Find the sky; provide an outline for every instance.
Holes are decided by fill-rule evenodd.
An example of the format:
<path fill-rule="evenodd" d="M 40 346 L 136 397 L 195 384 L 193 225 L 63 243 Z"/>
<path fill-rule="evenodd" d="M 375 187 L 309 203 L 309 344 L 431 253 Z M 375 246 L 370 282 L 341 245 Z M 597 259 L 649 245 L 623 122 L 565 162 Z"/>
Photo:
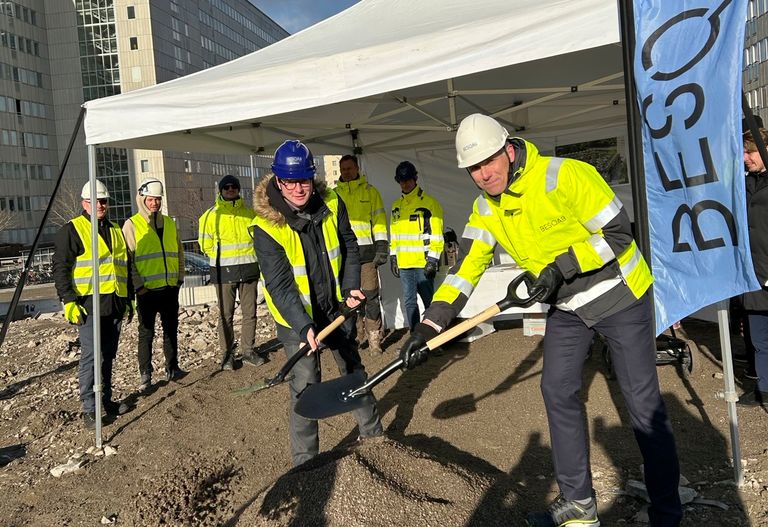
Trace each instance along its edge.
<path fill-rule="evenodd" d="M 252 3 L 285 29 L 292 34 L 297 32 L 337 13 L 355 4 L 359 0 L 250 0 Z"/>

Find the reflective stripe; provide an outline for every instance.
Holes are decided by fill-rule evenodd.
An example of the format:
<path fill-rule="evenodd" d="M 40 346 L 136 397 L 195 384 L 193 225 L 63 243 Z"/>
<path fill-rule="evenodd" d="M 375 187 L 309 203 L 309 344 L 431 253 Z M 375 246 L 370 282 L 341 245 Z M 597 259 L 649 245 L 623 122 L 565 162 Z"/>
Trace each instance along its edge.
<path fill-rule="evenodd" d="M 386 232 L 374 232 L 374 240 L 377 241 L 387 241 L 387 236 Z"/>
<path fill-rule="evenodd" d="M 470 296 L 474 290 L 474 286 L 470 282 L 463 278 L 457 275 L 453 274 L 448 274 L 442 284 L 451 286 L 457 289 L 468 297 Z"/>
<path fill-rule="evenodd" d="M 233 244 L 223 244 L 220 246 L 221 250 L 248 249 L 253 247 L 254 246 L 250 243 L 237 243 Z"/>
<path fill-rule="evenodd" d="M 473 226 L 467 225 L 462 235 L 462 237 L 467 239 L 480 241 L 493 248 L 497 242 L 491 233 L 483 229 Z"/>
<path fill-rule="evenodd" d="M 441 253 L 439 252 L 433 251 L 429 251 L 427 254 L 427 256 L 435 259 L 438 260 L 440 259 Z"/>
<path fill-rule="evenodd" d="M 114 258 L 114 264 L 118 266 L 128 267 L 127 266 L 128 263 L 127 260 L 117 259 L 119 258 Z"/>
<path fill-rule="evenodd" d="M 302 276 L 307 276 L 307 273 L 306 266 L 302 265 L 296 265 L 294 266 L 293 267 L 293 273 L 295 277 Z"/>
<path fill-rule="evenodd" d="M 205 233 L 200 233 L 199 236 L 201 239 L 208 240 L 213 240 L 214 238 L 211 234 Z"/>
<path fill-rule="evenodd" d="M 178 273 L 164 273 L 160 273 L 162 274 L 158 274 L 141 277 L 146 281 L 144 282 L 148 282 L 154 280 L 165 280 L 167 276 L 168 279 L 174 278 L 178 278 Z"/>
<path fill-rule="evenodd" d="M 99 276 L 100 282 L 115 280 L 119 282 L 123 282 L 127 283 L 127 277 L 119 275 L 106 274 Z M 73 278 L 73 282 L 76 284 L 91 284 L 91 277 L 79 277 L 77 278 Z"/>
<path fill-rule="evenodd" d="M 244 255 L 242 256 L 229 257 L 225 258 L 219 258 L 219 265 L 240 265 L 252 263 L 257 263 L 256 255 Z M 216 265 L 216 260 L 215 257 L 212 261 L 214 266 Z"/>
<path fill-rule="evenodd" d="M 477 198 L 475 202 L 477 207 L 478 214 L 482 216 L 492 216 L 492 211 L 490 205 L 483 194 Z"/>
<path fill-rule="evenodd" d="M 383 207 L 378 209 L 377 209 L 372 212 L 372 216 L 375 216 L 379 214 L 383 214 L 385 213 L 385 209 Z"/>
<path fill-rule="evenodd" d="M 593 247 L 602 260 L 602 261 L 606 263 L 614 259 L 615 259 L 616 255 L 608 244 L 602 236 L 598 234 L 594 234 L 588 239 L 588 243 Z"/>
<path fill-rule="evenodd" d="M 143 261 L 156 258 L 163 258 L 163 255 L 164 256 L 162 252 L 157 252 L 155 253 L 151 253 L 139 255 L 134 258 L 135 263 L 136 262 Z M 174 256 L 178 256 L 177 253 L 172 253 Z M 172 254 L 170 253 L 169 253 L 170 256 Z"/>
<path fill-rule="evenodd" d="M 397 233 L 393 235 L 393 240 L 398 241 L 421 241 L 425 238 L 423 234 L 407 234 Z"/>
<path fill-rule="evenodd" d="M 340 247 L 336 247 L 328 251 L 328 255 L 329 259 L 334 259 L 339 257 L 340 255 Z"/>
<path fill-rule="evenodd" d="M 548 193 L 556 189 L 558 182 L 558 174 L 561 166 L 565 158 L 551 157 L 546 172 L 546 184 L 545 188 L 547 193 Z"/>
<path fill-rule="evenodd" d="M 75 262 L 75 267 L 92 267 L 92 260 L 81 260 Z M 107 256 L 99 258 L 99 265 L 105 264 L 109 264 L 113 263 L 113 259 L 111 255 Z"/>
<path fill-rule="evenodd" d="M 585 227 L 591 232 L 596 232 L 603 227 L 610 221 L 618 215 L 623 205 L 618 197 L 615 195 L 611 202 L 608 204 L 592 218 L 585 222 Z"/>
<path fill-rule="evenodd" d="M 301 297 L 303 305 L 307 306 L 311 306 L 311 296 L 308 294 L 302 294 Z"/>
<path fill-rule="evenodd" d="M 621 272 L 624 277 L 627 277 L 637 266 L 641 260 L 641 253 L 636 247 L 630 260 L 621 266 Z"/>
<path fill-rule="evenodd" d="M 402 245 L 397 247 L 397 251 L 400 252 L 416 252 L 425 253 L 425 247 L 423 246 L 408 246 Z"/>
<path fill-rule="evenodd" d="M 570 311 L 574 311 L 601 296 L 610 290 L 622 283 L 622 280 L 618 278 L 612 278 L 599 282 L 587 290 L 578 293 L 558 303 L 557 307 L 565 309 Z"/>
<path fill-rule="evenodd" d="M 373 244 L 373 240 L 370 236 L 366 236 L 356 235 L 358 245 L 371 245 Z"/>
<path fill-rule="evenodd" d="M 430 235 L 425 235 L 425 240 L 436 241 L 440 241 L 444 240 L 442 234 L 434 234 Z"/>

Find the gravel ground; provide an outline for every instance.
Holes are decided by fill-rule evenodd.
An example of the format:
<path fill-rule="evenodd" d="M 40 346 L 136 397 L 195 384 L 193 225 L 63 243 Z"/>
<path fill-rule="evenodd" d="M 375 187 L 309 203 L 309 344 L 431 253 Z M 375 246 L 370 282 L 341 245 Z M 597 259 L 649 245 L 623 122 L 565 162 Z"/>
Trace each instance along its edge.
<path fill-rule="evenodd" d="M 471 344 L 446 345 L 442 354 L 415 370 L 393 375 L 375 389 L 387 437 L 358 443 L 354 420 L 347 414 L 320 422 L 322 455 L 300 467 L 291 469 L 287 425 L 287 389 L 285 385 L 243 396 L 233 391 L 275 374 L 285 359 L 281 350 L 272 351 L 272 362 L 258 368 L 247 365 L 232 372 L 218 372 L 214 366 L 216 306 L 184 310 L 180 319 L 180 365 L 190 373 L 177 383 L 158 382 L 147 396 L 133 394 L 139 382 L 135 348 L 137 323 L 125 327 L 116 364 L 115 392 L 135 404 L 132 412 L 108 422 L 104 430 L 105 450 L 95 450 L 93 433 L 83 430 L 78 416 L 76 331 L 58 315 L 12 323 L 0 357 L 0 526 L 174 525 L 302 527 L 520 525 L 526 512 L 542 508 L 556 494 L 545 414 L 538 386 L 541 372 L 541 337 L 527 337 L 513 324 Z M 727 407 L 715 394 L 723 389 L 717 326 L 686 319 L 683 334 L 693 349 L 694 369 L 687 379 L 673 366 L 658 366 L 661 385 L 678 440 L 685 490 L 698 500 L 686 505 L 685 526 L 768 526 L 768 415 L 761 409 L 738 409 L 745 486 L 734 486 Z M 594 480 L 602 525 L 644 525 L 643 499 L 637 498 L 633 481 L 641 479 L 639 455 L 616 382 L 607 378 L 600 353 L 594 353 L 587 363 L 584 387 Z M 369 372 L 376 371 L 395 358 L 403 332 L 388 335 L 385 355 L 373 357 L 362 351 Z M 260 305 L 258 340 L 265 348 L 275 344 L 271 318 Z M 331 356 L 325 353 L 322 364 L 327 379 L 337 375 Z M 160 340 L 156 340 L 155 366 L 161 370 Z M 66 463 L 68 472 L 56 478 L 50 471 Z"/>

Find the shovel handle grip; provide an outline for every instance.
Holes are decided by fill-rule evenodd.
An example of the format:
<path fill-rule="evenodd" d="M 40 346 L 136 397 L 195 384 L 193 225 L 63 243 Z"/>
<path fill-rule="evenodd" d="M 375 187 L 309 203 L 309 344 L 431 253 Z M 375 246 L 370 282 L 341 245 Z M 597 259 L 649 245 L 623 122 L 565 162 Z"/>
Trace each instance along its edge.
<path fill-rule="evenodd" d="M 275 376 L 269 381 L 269 385 L 273 385 L 282 382 L 288 374 L 301 358 L 305 356 L 311 349 L 309 344 L 305 344 L 286 362 Z M 321 341 L 341 325 L 346 319 L 345 315 L 340 315 L 326 327 L 317 334 L 316 338 L 317 342 Z"/>

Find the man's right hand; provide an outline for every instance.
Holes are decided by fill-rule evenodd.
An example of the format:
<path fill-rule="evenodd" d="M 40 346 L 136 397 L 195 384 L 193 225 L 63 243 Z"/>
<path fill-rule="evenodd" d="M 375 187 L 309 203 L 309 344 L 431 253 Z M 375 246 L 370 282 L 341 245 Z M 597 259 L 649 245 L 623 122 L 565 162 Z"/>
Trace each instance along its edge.
<path fill-rule="evenodd" d="M 316 339 L 316 328 L 312 325 L 308 325 L 302 333 L 302 341 L 310 345 L 310 350 L 307 355 L 314 353 L 318 347 L 318 343 Z"/>
<path fill-rule="evenodd" d="M 390 258 L 390 268 L 393 275 L 398 278 L 400 277 L 400 271 L 397 262 L 397 256 L 395 255 L 391 255 Z"/>
<path fill-rule="evenodd" d="M 401 349 L 399 355 L 405 368 L 411 369 L 426 361 L 428 357 L 429 350 L 426 345 L 427 341 L 435 337 L 438 333 L 435 329 L 428 325 L 420 322 L 413 331 Z"/>
<path fill-rule="evenodd" d="M 75 301 L 64 303 L 65 312 L 65 316 L 68 322 L 75 325 L 80 325 L 84 324 L 87 315 L 87 311 Z"/>

